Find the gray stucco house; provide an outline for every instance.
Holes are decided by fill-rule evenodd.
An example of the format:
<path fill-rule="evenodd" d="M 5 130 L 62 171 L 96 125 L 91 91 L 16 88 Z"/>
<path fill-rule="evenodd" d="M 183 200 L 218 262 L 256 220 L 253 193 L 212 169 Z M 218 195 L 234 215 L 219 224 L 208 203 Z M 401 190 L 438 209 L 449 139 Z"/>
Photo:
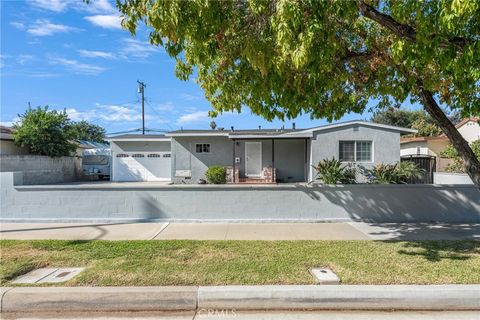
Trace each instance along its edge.
<path fill-rule="evenodd" d="M 183 130 L 173 131 L 163 135 L 124 135 L 110 138 L 113 160 L 112 181 L 171 181 L 175 183 L 194 183 L 203 178 L 208 167 L 215 165 L 226 166 L 229 182 L 238 183 L 306 182 L 315 178 L 316 174 L 311 166 L 326 158 L 337 158 L 344 162 L 355 163 L 368 167 L 378 163 L 394 163 L 400 161 L 400 134 L 416 132 L 415 130 L 361 121 L 352 121 L 342 123 L 332 124 L 305 129 L 294 129 L 218 130 Z"/>

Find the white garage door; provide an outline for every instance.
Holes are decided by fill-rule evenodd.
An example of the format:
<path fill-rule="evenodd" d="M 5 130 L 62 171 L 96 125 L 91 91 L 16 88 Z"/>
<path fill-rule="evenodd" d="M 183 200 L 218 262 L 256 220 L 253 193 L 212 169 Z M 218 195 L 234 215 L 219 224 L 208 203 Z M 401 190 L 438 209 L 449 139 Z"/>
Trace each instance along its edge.
<path fill-rule="evenodd" d="M 125 153 L 119 153 L 114 155 L 113 172 L 113 181 L 171 181 L 171 156 L 170 152 L 127 152 Z"/>

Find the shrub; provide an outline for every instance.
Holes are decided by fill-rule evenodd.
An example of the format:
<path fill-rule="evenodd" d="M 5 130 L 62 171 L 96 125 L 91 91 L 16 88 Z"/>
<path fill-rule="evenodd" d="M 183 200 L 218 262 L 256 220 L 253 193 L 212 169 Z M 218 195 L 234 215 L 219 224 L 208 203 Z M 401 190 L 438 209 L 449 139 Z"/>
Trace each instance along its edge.
<path fill-rule="evenodd" d="M 344 184 L 351 184 L 356 182 L 356 168 L 350 165 L 344 166 L 339 160 L 333 159 L 325 159 L 319 162 L 317 166 L 312 166 L 317 172 L 317 179 L 321 180 L 324 184 L 335 184 L 339 183 Z"/>
<path fill-rule="evenodd" d="M 209 183 L 216 184 L 225 184 L 226 182 L 226 170 L 224 167 L 220 166 L 213 166 L 208 168 L 205 174 L 206 179 Z"/>
<path fill-rule="evenodd" d="M 464 164 L 463 160 L 459 156 L 457 151 L 450 143 L 447 148 L 440 153 L 440 157 L 446 158 L 450 158 L 454 160 L 453 163 L 447 165 L 445 170 L 448 172 L 454 172 L 458 173 L 465 172 Z M 480 140 L 475 140 L 470 145 L 474 153 L 479 160 L 480 158 Z"/>
<path fill-rule="evenodd" d="M 424 170 L 419 168 L 415 163 L 409 161 L 406 161 L 395 164 L 385 164 L 383 163 L 375 165 L 373 168 L 368 169 L 364 167 L 360 167 L 361 172 L 366 178 L 369 183 L 384 184 L 394 184 L 407 183 L 408 179 L 416 177 L 419 178 L 424 174 Z"/>

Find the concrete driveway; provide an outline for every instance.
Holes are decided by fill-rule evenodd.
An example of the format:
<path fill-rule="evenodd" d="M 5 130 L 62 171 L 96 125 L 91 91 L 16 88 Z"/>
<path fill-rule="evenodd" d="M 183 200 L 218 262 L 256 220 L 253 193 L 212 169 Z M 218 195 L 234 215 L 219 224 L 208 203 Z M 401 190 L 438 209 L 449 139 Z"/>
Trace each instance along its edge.
<path fill-rule="evenodd" d="M 417 224 L 405 223 L 373 224 L 357 222 L 337 223 L 164 223 L 147 222 L 143 223 L 89 224 L 82 223 L 1 223 L 0 228 L 0 239 L 23 239 L 27 240 L 38 239 L 91 240 L 156 240 L 179 239 L 202 240 L 439 240 L 480 239 L 480 224 Z"/>

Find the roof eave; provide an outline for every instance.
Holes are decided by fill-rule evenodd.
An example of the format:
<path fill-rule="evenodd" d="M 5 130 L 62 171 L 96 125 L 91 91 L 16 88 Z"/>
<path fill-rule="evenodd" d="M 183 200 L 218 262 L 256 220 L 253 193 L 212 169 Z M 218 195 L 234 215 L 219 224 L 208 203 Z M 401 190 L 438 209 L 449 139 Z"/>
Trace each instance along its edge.
<path fill-rule="evenodd" d="M 219 136 L 223 136 L 228 137 L 229 134 L 226 132 L 224 133 L 166 133 L 165 136 L 168 137 L 204 137 Z"/>
<path fill-rule="evenodd" d="M 373 127 L 386 129 L 393 130 L 397 131 L 401 133 L 417 133 L 418 131 L 419 130 L 407 128 L 387 125 L 374 123 L 363 121 L 357 120 L 359 121 L 353 121 L 341 123 L 327 125 L 306 129 L 298 132 L 298 133 L 307 132 L 323 131 L 324 130 L 339 128 L 348 126 L 353 125 L 361 125 Z M 293 133 L 289 133 L 287 134 L 291 134 Z"/>
<path fill-rule="evenodd" d="M 110 142 L 114 142 L 131 141 L 171 141 L 171 139 L 169 138 L 155 138 L 151 139 L 133 138 L 117 138 L 119 139 L 113 138 L 107 138 L 106 141 Z"/>

